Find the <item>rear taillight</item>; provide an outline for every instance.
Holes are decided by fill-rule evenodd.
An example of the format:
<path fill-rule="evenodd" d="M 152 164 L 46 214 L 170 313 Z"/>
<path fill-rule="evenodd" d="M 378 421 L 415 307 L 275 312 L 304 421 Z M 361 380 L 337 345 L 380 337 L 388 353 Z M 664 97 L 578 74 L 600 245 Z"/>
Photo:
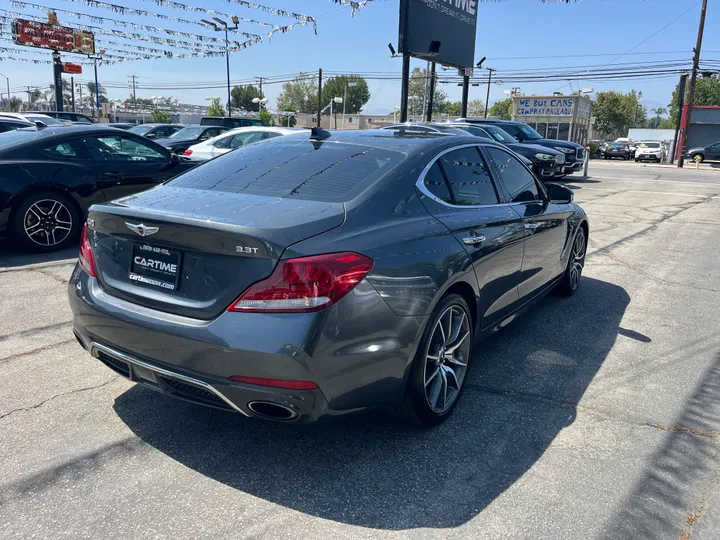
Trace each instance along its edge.
<path fill-rule="evenodd" d="M 96 270 L 92 250 L 87 233 L 87 224 L 84 224 L 81 237 L 79 257 L 79 263 L 84 270 L 92 277 L 96 277 Z"/>
<path fill-rule="evenodd" d="M 193 151 L 190 149 L 188 149 L 183 152 L 183 155 L 188 156 L 192 155 Z"/>
<path fill-rule="evenodd" d="M 285 260 L 281 260 L 270 277 L 249 287 L 230 307 L 228 311 L 247 312 L 311 312 L 321 310 L 335 303 L 351 291 L 367 274 L 373 266 L 373 260 L 357 253 L 345 252 Z"/>

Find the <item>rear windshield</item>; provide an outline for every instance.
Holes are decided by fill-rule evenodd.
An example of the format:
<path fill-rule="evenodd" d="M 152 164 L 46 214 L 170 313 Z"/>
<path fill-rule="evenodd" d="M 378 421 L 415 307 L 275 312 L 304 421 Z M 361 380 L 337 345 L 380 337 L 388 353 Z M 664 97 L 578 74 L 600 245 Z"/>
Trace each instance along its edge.
<path fill-rule="evenodd" d="M 24 115 L 28 120 L 32 122 L 41 122 L 47 125 L 63 125 L 63 122 L 54 118 L 48 116 L 44 116 Z"/>
<path fill-rule="evenodd" d="M 131 128 L 128 130 L 136 134 L 143 135 L 150 131 L 154 126 L 143 125 L 139 125 Z"/>
<path fill-rule="evenodd" d="M 395 151 L 358 145 L 332 142 L 312 142 L 306 139 L 292 141 L 285 137 L 253 145 L 230 152 L 192 170 L 170 182 L 172 186 L 198 189 L 328 202 L 347 202 L 356 196 L 393 169 L 405 159 L 405 154 Z"/>

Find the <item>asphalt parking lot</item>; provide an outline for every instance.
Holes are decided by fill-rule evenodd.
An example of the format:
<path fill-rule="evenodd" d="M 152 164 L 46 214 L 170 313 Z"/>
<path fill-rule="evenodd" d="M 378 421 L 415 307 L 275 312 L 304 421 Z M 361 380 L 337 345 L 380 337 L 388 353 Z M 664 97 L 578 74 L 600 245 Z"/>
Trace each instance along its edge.
<path fill-rule="evenodd" d="M 591 219 L 590 249 L 581 290 L 571 299 L 548 297 L 534 310 L 476 348 L 473 370 L 457 412 L 447 423 L 426 432 L 409 428 L 380 413 L 312 426 L 300 427 L 264 423 L 174 400 L 132 385 L 89 357 L 74 341 L 65 285 L 73 267 L 76 249 L 45 257 L 0 252 L 0 538 L 317 538 L 718 539 L 720 530 L 720 171 L 669 168 L 593 161 L 589 180 L 567 179 Z"/>

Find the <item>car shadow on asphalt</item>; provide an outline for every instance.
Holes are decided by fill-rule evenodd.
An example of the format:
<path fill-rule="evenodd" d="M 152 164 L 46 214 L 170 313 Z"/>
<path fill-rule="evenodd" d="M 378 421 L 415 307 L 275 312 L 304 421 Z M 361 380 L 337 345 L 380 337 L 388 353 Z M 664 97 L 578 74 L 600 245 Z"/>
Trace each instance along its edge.
<path fill-rule="evenodd" d="M 466 383 L 465 392 L 452 418 L 431 430 L 408 427 L 379 412 L 306 426 L 260 422 L 174 400 L 137 385 L 118 397 L 114 406 L 118 415 L 142 441 L 200 474 L 243 492 L 310 515 L 348 524 L 386 530 L 454 527 L 467 523 L 530 470 L 557 436 L 575 417 L 575 407 L 615 343 L 623 315 L 631 299 L 622 287 L 586 277 L 574 298 L 547 297 L 523 317 L 475 347 L 474 365 Z"/>
<path fill-rule="evenodd" d="M 33 253 L 19 250 L 8 244 L 7 241 L 0 241 L 0 268 L 9 268 L 32 265 L 42 266 L 58 262 L 67 262 L 67 260 L 77 258 L 79 247 L 75 242 L 68 247 L 58 251 L 46 253 Z"/>

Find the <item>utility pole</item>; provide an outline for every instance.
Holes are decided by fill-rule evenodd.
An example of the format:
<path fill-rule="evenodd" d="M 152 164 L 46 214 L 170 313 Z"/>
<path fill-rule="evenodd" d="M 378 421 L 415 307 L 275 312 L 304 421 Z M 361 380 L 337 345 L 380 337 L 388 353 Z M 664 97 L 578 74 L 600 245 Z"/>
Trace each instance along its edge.
<path fill-rule="evenodd" d="M 71 91 L 72 107 L 72 111 L 76 113 L 75 96 L 75 92 L 74 77 L 71 76 Z"/>
<path fill-rule="evenodd" d="M 693 65 L 688 91 L 687 102 L 687 114 L 684 123 L 686 128 L 682 131 L 680 143 L 680 153 L 678 158 L 677 167 L 681 169 L 684 165 L 684 156 L 687 146 L 689 131 L 691 124 L 697 78 L 703 38 L 706 15 L 707 7 L 707 0 L 703 0 L 700 21 L 696 46 L 694 50 Z"/>
<path fill-rule="evenodd" d="M 79 93 L 79 98 L 81 106 L 82 106 L 83 103 L 82 90 L 83 87 L 82 84 L 78 84 L 77 88 Z"/>
<path fill-rule="evenodd" d="M 264 98 L 263 91 L 263 77 L 257 77 L 255 78 L 259 79 L 259 87 L 260 99 L 262 99 Z"/>
<path fill-rule="evenodd" d="M 685 73 L 681 75 L 678 92 L 678 113 L 676 121 L 676 126 L 673 143 L 672 150 L 670 157 L 670 164 L 673 164 L 678 151 L 678 139 L 681 129 L 681 125 L 685 101 L 685 94 L 688 75 L 689 74 Z"/>
<path fill-rule="evenodd" d="M 136 88 L 135 81 L 137 77 L 136 75 L 132 75 L 128 76 L 131 77 L 132 81 L 132 94 L 133 106 L 136 110 L 137 107 L 136 96 Z"/>
<path fill-rule="evenodd" d="M 320 68 L 318 74 L 318 91 L 317 114 L 317 127 L 320 128 L 321 126 L 322 92 L 322 68 Z"/>
<path fill-rule="evenodd" d="M 485 106 L 484 117 L 487 118 L 489 109 L 490 108 L 489 103 L 491 84 L 493 71 L 497 71 L 493 68 L 486 68 L 488 71 L 488 81 L 487 94 Z"/>
<path fill-rule="evenodd" d="M 428 103 L 426 121 L 428 122 L 432 122 L 432 115 L 434 98 L 434 94 L 436 81 L 436 63 L 432 61 L 431 66 L 430 82 Z"/>

